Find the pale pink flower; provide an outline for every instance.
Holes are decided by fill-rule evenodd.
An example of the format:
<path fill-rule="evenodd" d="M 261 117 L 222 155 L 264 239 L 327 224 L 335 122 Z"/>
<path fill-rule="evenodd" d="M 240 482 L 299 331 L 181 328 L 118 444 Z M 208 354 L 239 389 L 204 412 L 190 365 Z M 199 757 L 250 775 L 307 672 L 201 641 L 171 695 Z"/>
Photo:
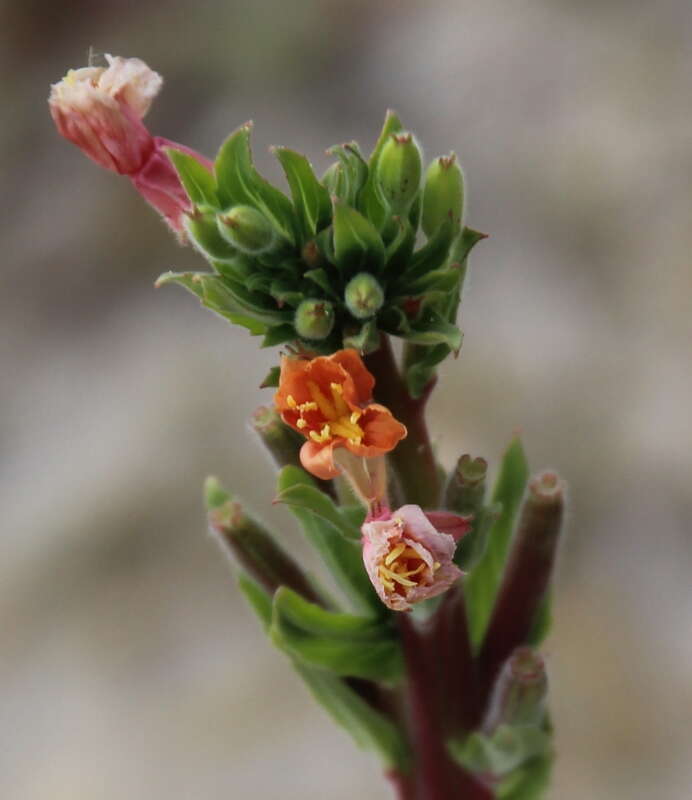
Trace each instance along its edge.
<path fill-rule="evenodd" d="M 366 521 L 362 527 L 364 564 L 373 586 L 384 603 L 393 610 L 407 611 L 416 603 L 446 591 L 462 574 L 453 561 L 457 538 L 468 530 L 468 521 L 456 515 L 444 513 L 438 516 L 442 523 L 453 531 L 455 535 L 437 530 L 422 509 L 415 505 L 405 505 L 384 519 Z"/>
<path fill-rule="evenodd" d="M 162 78 L 139 59 L 106 56 L 108 67 L 88 67 L 69 71 L 61 81 L 52 85 L 49 100 L 50 111 L 59 133 L 77 146 L 96 163 L 114 172 L 128 176 L 137 190 L 161 213 L 172 228 L 183 236 L 183 216 L 192 207 L 165 149 L 171 147 L 192 155 L 210 170 L 212 163 L 190 149 L 160 137 L 153 137 L 142 121 L 162 84 Z"/>

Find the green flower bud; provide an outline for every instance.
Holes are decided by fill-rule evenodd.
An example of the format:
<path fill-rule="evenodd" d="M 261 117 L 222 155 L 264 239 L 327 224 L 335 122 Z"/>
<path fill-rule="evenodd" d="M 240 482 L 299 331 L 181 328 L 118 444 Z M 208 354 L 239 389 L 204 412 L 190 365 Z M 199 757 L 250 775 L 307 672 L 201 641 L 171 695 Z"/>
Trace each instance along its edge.
<path fill-rule="evenodd" d="M 334 306 L 327 300 L 307 299 L 302 301 L 296 310 L 294 320 L 295 329 L 300 337 L 309 340 L 321 340 L 329 336 L 334 326 L 335 321 Z"/>
<path fill-rule="evenodd" d="M 456 160 L 456 154 L 452 153 L 448 156 L 444 156 L 434 160 L 428 167 L 423 194 L 422 225 L 423 230 L 428 237 L 433 236 L 443 222 L 449 218 L 453 220 L 458 229 L 460 229 L 464 202 L 464 183 L 463 174 Z"/>
<path fill-rule="evenodd" d="M 188 237 L 193 246 L 205 257 L 212 260 L 228 260 L 234 258 L 238 252 L 221 236 L 217 228 L 214 211 L 196 208 L 183 219 L 183 224 Z"/>
<path fill-rule="evenodd" d="M 243 205 L 236 205 L 217 216 L 218 231 L 231 244 L 246 253 L 251 254 L 261 253 L 269 249 L 274 241 L 275 233 L 271 224 L 261 212 L 251 206 Z"/>
<path fill-rule="evenodd" d="M 382 307 L 384 300 L 384 292 L 377 280 L 369 273 L 362 272 L 355 276 L 347 285 L 345 291 L 345 303 L 350 313 L 357 319 L 366 319 L 371 317 Z"/>
<path fill-rule="evenodd" d="M 420 188 L 422 168 L 421 151 L 411 133 L 400 132 L 391 134 L 382 150 L 377 163 L 376 174 L 377 180 L 393 214 L 405 214 L 410 207 Z"/>

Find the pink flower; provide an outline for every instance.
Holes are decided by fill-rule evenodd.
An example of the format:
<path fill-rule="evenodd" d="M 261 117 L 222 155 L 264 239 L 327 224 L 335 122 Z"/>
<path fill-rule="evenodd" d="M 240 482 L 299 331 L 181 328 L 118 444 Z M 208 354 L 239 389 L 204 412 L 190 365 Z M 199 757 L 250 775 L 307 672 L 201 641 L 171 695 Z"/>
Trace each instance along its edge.
<path fill-rule="evenodd" d="M 135 187 L 182 238 L 183 232 L 183 215 L 191 209 L 191 204 L 165 149 L 171 147 L 192 155 L 211 171 L 211 162 L 189 149 L 160 137 L 153 137 L 141 121 L 162 85 L 162 77 L 137 58 L 128 59 L 106 55 L 108 67 L 88 67 L 69 71 L 63 80 L 52 85 L 49 100 L 50 111 L 59 133 L 77 146 L 91 159 L 107 169 L 129 177 Z"/>
<path fill-rule="evenodd" d="M 399 611 L 409 610 L 413 604 L 446 591 L 463 574 L 452 561 L 456 546 L 456 539 L 469 530 L 468 520 L 453 514 L 438 513 L 436 519 L 446 528 L 452 529 L 452 534 L 438 531 L 420 507 L 413 505 L 405 505 L 384 519 L 367 521 L 362 525 L 364 565 L 371 581 L 381 599 L 389 608 Z"/>

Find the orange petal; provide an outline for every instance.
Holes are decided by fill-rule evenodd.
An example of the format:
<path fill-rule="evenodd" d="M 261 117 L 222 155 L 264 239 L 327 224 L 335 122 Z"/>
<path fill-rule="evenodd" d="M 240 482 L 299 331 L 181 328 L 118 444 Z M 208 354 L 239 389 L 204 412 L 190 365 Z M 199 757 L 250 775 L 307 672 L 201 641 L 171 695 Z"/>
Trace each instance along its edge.
<path fill-rule="evenodd" d="M 280 413 L 290 409 L 287 402 L 288 396 L 292 396 L 298 404 L 310 399 L 307 387 L 307 378 L 310 362 L 306 360 L 297 358 L 284 356 L 281 360 L 281 369 L 279 386 L 274 398 L 275 404 Z"/>
<path fill-rule="evenodd" d="M 378 404 L 371 404 L 364 411 L 358 423 L 365 433 L 361 445 L 354 445 L 345 441 L 345 446 L 355 454 L 370 457 L 391 451 L 401 439 L 405 438 L 407 434 L 406 427 L 393 417 L 389 409 Z"/>
<path fill-rule="evenodd" d="M 375 381 L 372 375 L 365 366 L 361 358 L 355 349 L 345 349 L 336 352 L 328 358 L 341 366 L 352 379 L 354 384 L 357 396 L 356 402 L 360 405 L 364 405 L 370 402 L 372 398 L 372 393 Z"/>
<path fill-rule="evenodd" d="M 334 462 L 333 455 L 334 442 L 322 444 L 311 441 L 306 441 L 301 448 L 300 453 L 300 460 L 303 467 L 309 472 L 320 479 L 327 480 L 337 477 L 340 473 Z"/>

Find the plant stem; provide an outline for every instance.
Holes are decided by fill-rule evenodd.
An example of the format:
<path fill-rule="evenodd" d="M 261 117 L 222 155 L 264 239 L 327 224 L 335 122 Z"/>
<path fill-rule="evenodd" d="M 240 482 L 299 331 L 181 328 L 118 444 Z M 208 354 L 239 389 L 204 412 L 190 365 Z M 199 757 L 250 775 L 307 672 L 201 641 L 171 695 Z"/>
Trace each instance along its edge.
<path fill-rule="evenodd" d="M 366 366 L 376 379 L 375 392 L 376 400 L 389 408 L 395 417 L 407 427 L 408 434 L 388 456 L 398 476 L 406 501 L 430 509 L 438 507 L 441 489 L 437 465 L 428 432 L 424 414 L 426 402 L 434 386 L 435 380 L 430 382 L 420 398 L 411 398 L 396 362 L 388 336 L 382 334 L 379 349 L 365 357 Z"/>
<path fill-rule="evenodd" d="M 441 688 L 437 673 L 441 654 L 435 646 L 434 627 L 418 627 L 409 614 L 403 613 L 398 616 L 407 671 L 407 696 L 410 714 L 411 736 L 416 756 L 415 777 L 415 794 L 400 794 L 400 799 L 431 800 L 491 800 L 492 794 L 452 760 L 447 750 L 442 698 L 438 693 Z"/>

